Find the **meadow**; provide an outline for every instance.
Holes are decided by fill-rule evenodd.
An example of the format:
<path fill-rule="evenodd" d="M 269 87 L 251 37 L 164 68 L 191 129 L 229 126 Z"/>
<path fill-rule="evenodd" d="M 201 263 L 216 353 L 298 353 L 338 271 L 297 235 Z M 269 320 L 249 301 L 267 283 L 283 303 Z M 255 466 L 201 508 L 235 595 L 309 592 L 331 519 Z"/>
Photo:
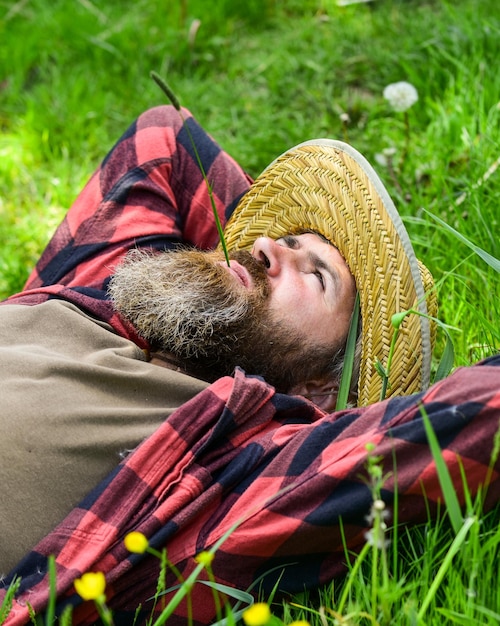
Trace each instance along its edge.
<path fill-rule="evenodd" d="M 51 234 L 94 169 L 131 121 L 145 109 L 167 101 L 149 75 L 153 70 L 167 79 L 183 106 L 188 107 L 212 136 L 254 176 L 287 147 L 314 137 L 331 137 L 350 142 L 372 162 L 400 211 L 416 251 L 434 275 L 438 291 L 440 320 L 453 328 L 454 366 L 468 365 L 500 349 L 499 201 L 500 189 L 500 74 L 497 69 L 500 34 L 498 0 L 383 0 L 339 6 L 336 0 L 229 0 L 171 0 L 167 3 L 156 0 L 0 0 L 0 298 L 19 291 Z M 497 562 L 500 538 L 496 514 L 483 515 L 477 508 L 475 521 L 460 541 L 444 519 L 402 535 L 389 548 L 387 578 L 372 575 L 373 562 L 369 553 L 351 578 L 323 591 L 322 601 L 333 613 L 314 613 L 317 602 L 307 597 L 296 600 L 310 608 L 285 607 L 284 621 L 303 618 L 315 623 L 371 624 L 498 624 L 500 620 L 500 584 Z M 396 111 L 384 97 L 385 86 L 403 80 L 414 86 L 419 98 L 406 112 Z M 436 362 L 445 348 L 444 333 L 437 339 Z"/>

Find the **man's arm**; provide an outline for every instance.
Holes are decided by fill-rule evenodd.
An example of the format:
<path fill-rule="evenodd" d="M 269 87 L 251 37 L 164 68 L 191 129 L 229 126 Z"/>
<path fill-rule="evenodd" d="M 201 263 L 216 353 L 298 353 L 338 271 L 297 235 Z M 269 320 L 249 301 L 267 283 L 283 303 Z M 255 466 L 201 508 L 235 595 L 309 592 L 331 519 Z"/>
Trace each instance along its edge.
<path fill-rule="evenodd" d="M 129 249 L 139 247 L 166 250 L 181 244 L 193 245 L 203 249 L 214 247 L 219 240 L 207 187 L 191 143 L 192 136 L 212 190 L 220 220 L 224 224 L 241 195 L 248 189 L 251 181 L 238 164 L 214 142 L 185 108 L 182 113 L 190 132 L 186 131 L 181 114 L 169 105 L 147 110 L 135 121 L 114 146 L 74 203 L 45 250 L 21 293 L 13 297 L 9 302 L 35 304 L 51 297 L 58 297 L 74 303 L 100 319 L 110 322 L 120 334 L 128 335 L 130 330 L 115 316 L 107 299 L 106 290 L 110 275 Z"/>

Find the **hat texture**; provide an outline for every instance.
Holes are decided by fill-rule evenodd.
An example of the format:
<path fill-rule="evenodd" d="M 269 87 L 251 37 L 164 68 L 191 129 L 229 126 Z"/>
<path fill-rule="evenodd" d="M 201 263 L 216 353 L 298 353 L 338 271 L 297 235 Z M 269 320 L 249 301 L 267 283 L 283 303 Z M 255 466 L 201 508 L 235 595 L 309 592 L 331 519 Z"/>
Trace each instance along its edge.
<path fill-rule="evenodd" d="M 432 277 L 427 269 L 416 257 L 405 227 L 392 201 L 378 176 L 366 159 L 350 145 L 330 139 L 318 139 L 303 143 L 287 151 L 268 166 L 241 200 L 225 228 L 225 240 L 229 250 L 251 248 L 256 238 L 266 236 L 276 239 L 285 235 L 311 231 L 319 233 L 333 244 L 343 256 L 354 277 L 359 294 L 362 323 L 362 348 L 358 392 L 358 406 L 369 404 L 380 400 L 383 381 L 375 366 L 377 360 L 386 368 L 394 330 L 391 321 L 393 314 L 413 308 L 425 315 L 409 314 L 405 317 L 398 335 L 389 375 L 389 383 L 386 396 L 411 394 L 429 386 L 432 348 L 436 326 L 426 316 L 436 316 L 437 306 Z"/>

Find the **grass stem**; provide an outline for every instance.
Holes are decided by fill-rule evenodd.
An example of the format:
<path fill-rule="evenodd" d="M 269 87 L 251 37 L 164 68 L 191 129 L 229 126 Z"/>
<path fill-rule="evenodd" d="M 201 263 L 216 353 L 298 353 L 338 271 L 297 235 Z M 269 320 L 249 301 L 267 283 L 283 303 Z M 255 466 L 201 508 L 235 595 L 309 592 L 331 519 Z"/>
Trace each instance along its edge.
<path fill-rule="evenodd" d="M 209 182 L 193 137 L 190 129 L 183 114 L 179 101 L 172 89 L 168 85 L 156 72 L 152 71 L 150 74 L 152 78 L 168 98 L 176 110 L 178 111 L 191 144 L 193 148 L 198 166 L 202 174 L 210 200 L 213 212 L 217 230 L 227 265 L 230 266 L 230 261 L 224 237 L 224 234 L 213 195 L 212 187 Z"/>

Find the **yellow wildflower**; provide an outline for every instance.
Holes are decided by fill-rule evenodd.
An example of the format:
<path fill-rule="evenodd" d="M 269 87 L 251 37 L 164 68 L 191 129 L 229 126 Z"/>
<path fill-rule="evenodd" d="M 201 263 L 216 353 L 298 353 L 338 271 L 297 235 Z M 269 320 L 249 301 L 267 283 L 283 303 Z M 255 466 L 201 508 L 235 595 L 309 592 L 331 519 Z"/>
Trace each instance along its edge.
<path fill-rule="evenodd" d="M 204 565 L 206 567 L 210 566 L 214 558 L 214 554 L 207 551 L 202 551 L 202 552 L 195 556 L 194 559 L 197 563 Z"/>
<path fill-rule="evenodd" d="M 147 549 L 149 545 L 147 539 L 144 534 L 136 531 L 134 531 L 127 534 L 124 539 L 124 543 L 127 550 L 132 553 L 143 554 Z"/>
<path fill-rule="evenodd" d="M 264 603 L 256 603 L 252 605 L 252 606 L 245 610 L 242 616 L 246 626 L 264 626 L 270 621 L 271 617 L 271 612 L 268 604 Z"/>
<path fill-rule="evenodd" d="M 83 574 L 81 578 L 74 580 L 74 588 L 83 600 L 97 600 L 104 594 L 106 583 L 104 574 L 101 572 L 88 572 Z"/>
<path fill-rule="evenodd" d="M 310 623 L 306 620 L 295 620 L 290 623 L 289 626 L 310 626 Z"/>

